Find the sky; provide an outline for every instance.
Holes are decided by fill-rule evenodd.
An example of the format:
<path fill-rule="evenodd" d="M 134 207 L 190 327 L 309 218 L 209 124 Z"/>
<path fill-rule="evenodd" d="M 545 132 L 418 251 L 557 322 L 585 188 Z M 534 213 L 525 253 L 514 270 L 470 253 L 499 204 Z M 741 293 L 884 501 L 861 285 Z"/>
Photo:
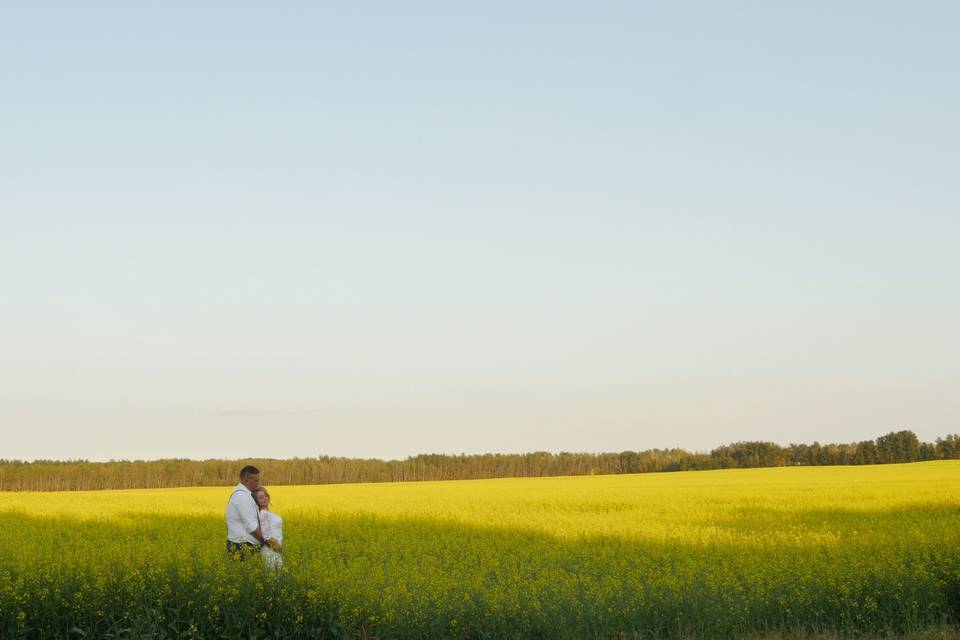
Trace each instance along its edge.
<path fill-rule="evenodd" d="M 926 441 L 960 430 L 960 95 L 960 4 L 953 2 L 795 2 L 407 3 L 99 2 L 7 3 L 0 22 L 0 459 L 117 459 L 347 456 L 393 458 L 428 452 L 618 451 L 677 446 L 699 451 L 739 440 L 849 442 L 910 428 Z"/>

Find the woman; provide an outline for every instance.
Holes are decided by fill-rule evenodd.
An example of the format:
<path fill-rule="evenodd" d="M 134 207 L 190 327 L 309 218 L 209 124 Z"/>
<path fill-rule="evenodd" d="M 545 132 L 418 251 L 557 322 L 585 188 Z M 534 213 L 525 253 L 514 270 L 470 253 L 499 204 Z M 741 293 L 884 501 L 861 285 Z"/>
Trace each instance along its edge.
<path fill-rule="evenodd" d="M 262 547 L 261 553 L 267 566 L 278 569 L 283 565 L 282 553 L 283 533 L 283 522 L 281 517 L 269 510 L 271 498 L 266 488 L 259 486 L 253 492 L 253 496 L 259 508 L 259 514 L 262 536 L 268 543 Z"/>

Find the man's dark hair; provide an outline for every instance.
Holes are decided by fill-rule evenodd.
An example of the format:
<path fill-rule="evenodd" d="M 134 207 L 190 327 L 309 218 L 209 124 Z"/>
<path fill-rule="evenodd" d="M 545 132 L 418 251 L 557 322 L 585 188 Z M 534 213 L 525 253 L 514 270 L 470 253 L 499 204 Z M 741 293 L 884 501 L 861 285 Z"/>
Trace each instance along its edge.
<path fill-rule="evenodd" d="M 249 475 L 256 475 L 260 474 L 260 470 L 251 465 L 247 465 L 242 468 L 240 472 L 240 479 L 242 480 L 246 479 Z"/>

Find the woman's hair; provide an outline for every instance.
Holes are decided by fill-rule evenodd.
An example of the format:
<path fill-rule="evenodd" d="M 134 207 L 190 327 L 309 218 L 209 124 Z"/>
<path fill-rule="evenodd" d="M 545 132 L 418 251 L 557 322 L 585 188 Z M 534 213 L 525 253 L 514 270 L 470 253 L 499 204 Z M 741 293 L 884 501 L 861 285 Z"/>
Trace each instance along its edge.
<path fill-rule="evenodd" d="M 268 499 L 268 503 L 270 502 L 271 498 L 269 493 L 266 488 L 262 486 L 259 486 L 253 490 L 252 493 L 254 495 L 261 492 L 266 495 Z"/>

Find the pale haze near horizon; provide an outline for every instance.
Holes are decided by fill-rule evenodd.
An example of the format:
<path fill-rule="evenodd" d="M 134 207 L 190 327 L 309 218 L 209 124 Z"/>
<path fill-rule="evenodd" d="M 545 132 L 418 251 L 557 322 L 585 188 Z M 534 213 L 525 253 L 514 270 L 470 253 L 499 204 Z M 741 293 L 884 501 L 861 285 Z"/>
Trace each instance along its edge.
<path fill-rule="evenodd" d="M 0 420 L 4 459 L 345 456 L 396 458 L 423 452 L 617 451 L 677 446 L 700 451 L 738 440 L 850 442 L 906 428 L 928 441 L 960 430 L 960 307 L 958 221 L 960 6 L 955 3 L 628 3 L 539 5 L 419 3 L 322 6 L 312 3 L 168 3 L 152 6 L 94 2 L 7 6 L 0 27 Z"/>

